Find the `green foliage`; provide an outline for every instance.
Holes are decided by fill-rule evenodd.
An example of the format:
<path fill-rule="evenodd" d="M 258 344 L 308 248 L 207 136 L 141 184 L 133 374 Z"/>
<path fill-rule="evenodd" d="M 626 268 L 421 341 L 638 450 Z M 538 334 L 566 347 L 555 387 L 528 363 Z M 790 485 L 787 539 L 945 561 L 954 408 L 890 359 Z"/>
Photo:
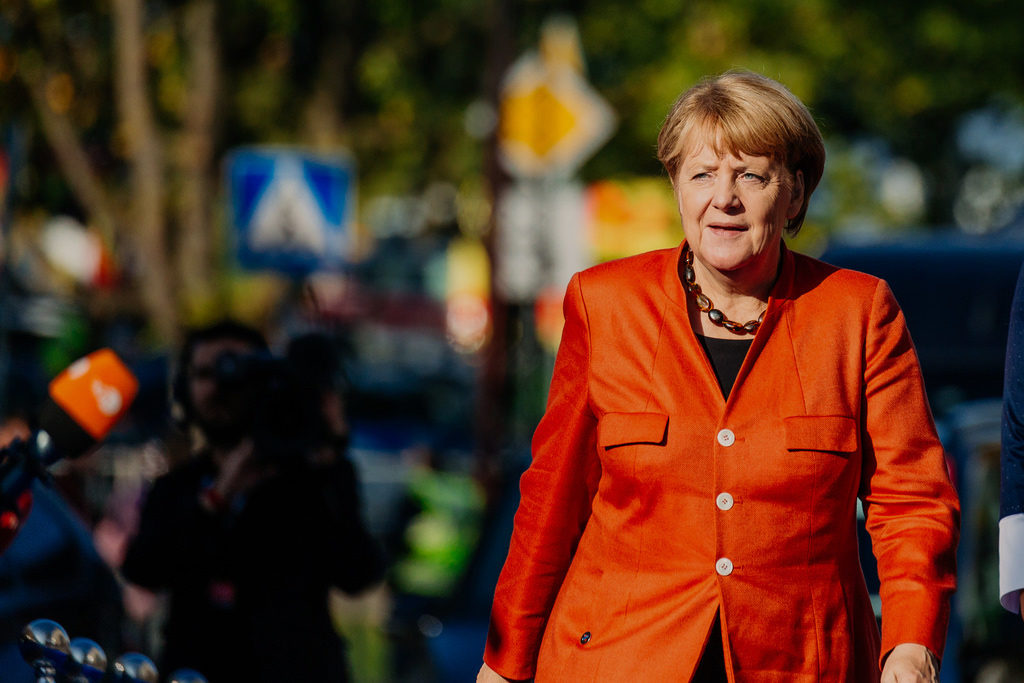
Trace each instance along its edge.
<path fill-rule="evenodd" d="M 877 136 L 889 142 L 893 154 L 915 160 L 939 188 L 953 185 L 966 168 L 955 156 L 951 140 L 959 117 L 998 96 L 1024 100 L 1023 51 L 1016 28 L 1024 17 L 1024 7 L 995 1 L 958 4 L 881 0 L 852 5 L 831 0 L 756 0 L 677 3 L 670 0 L 535 0 L 439 0 L 423 3 L 389 0 L 367 3 L 338 3 L 327 0 L 225 0 L 220 3 L 220 36 L 224 68 L 219 149 L 266 141 L 304 143 L 308 134 L 304 113 L 316 91 L 327 89 L 339 121 L 339 142 L 350 148 L 358 162 L 363 194 L 415 192 L 433 180 L 459 181 L 484 173 L 485 146 L 467 133 L 462 122 L 468 105 L 484 96 L 495 75 L 488 64 L 507 64 L 523 50 L 535 47 L 541 22 L 556 12 L 577 17 L 590 80 L 618 113 L 617 134 L 582 171 L 586 178 L 660 173 L 653 154 L 656 131 L 677 94 L 702 76 L 735 67 L 750 68 L 782 80 L 811 107 L 831 141 Z M 119 183 L 117 116 L 112 102 L 113 62 L 108 6 L 95 0 L 8 0 L 0 10 L 0 44 L 21 70 L 62 69 L 74 82 L 73 117 L 101 169 Z M 185 114 L 187 86 L 181 15 L 189 3 L 168 1 L 146 4 L 151 91 L 162 123 L 170 134 Z M 26 184 L 21 200 L 33 205 L 53 201 L 53 192 L 43 190 L 53 162 L 36 135 L 31 155 L 36 181 Z M 16 78 L 0 78 L 0 118 L 32 122 L 31 106 Z M 928 219 L 946 221 L 951 213 L 949 192 L 933 192 Z"/>

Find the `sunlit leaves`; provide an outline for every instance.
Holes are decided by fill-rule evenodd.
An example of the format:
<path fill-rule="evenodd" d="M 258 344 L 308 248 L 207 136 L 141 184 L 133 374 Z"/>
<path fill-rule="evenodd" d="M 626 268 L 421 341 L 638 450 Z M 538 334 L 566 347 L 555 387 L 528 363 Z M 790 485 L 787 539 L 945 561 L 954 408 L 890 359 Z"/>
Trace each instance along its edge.
<path fill-rule="evenodd" d="M 366 93 L 381 99 L 394 88 L 401 78 L 401 63 L 393 45 L 383 41 L 368 49 L 361 60 L 358 69 L 359 84 L 364 88 Z"/>
<path fill-rule="evenodd" d="M 278 115 L 283 97 L 287 95 L 287 82 L 279 77 L 275 77 L 262 71 L 255 71 L 248 74 L 239 75 L 233 94 L 236 105 L 235 114 L 242 125 L 265 138 L 279 138 L 284 134 L 283 123 Z"/>
<path fill-rule="evenodd" d="M 923 45 L 930 49 L 946 54 L 954 53 L 962 43 L 965 30 L 971 30 L 960 22 L 949 7 L 930 7 L 923 12 L 917 26 L 917 33 Z"/>
<path fill-rule="evenodd" d="M 910 74 L 898 81 L 892 91 L 893 105 L 898 112 L 905 116 L 913 116 L 928 108 L 933 103 L 932 90 L 924 79 Z"/>
<path fill-rule="evenodd" d="M 179 119 L 184 115 L 187 102 L 187 82 L 180 70 L 174 70 L 161 75 L 157 83 L 156 94 L 156 99 L 162 110 L 173 114 Z"/>
<path fill-rule="evenodd" d="M 831 139 L 877 136 L 890 140 L 895 154 L 910 157 L 930 170 L 927 177 L 966 171 L 950 164 L 950 136 L 961 113 L 985 105 L 999 92 L 1018 101 L 1024 98 L 1024 50 L 1018 34 L 1024 8 L 1002 3 L 951 3 L 877 0 L 853 4 L 829 0 L 630 0 L 549 0 L 533 2 L 506 2 L 511 59 L 537 43 L 539 25 L 556 12 L 577 18 L 590 81 L 616 111 L 620 123 L 614 137 L 581 171 L 586 178 L 659 172 L 653 149 L 658 128 L 677 94 L 703 75 L 737 67 L 756 69 L 783 81 L 809 105 Z M 464 124 L 467 107 L 484 96 L 486 58 L 495 42 L 491 16 L 497 0 L 380 0 L 354 3 L 325 0 L 221 0 L 218 30 L 224 67 L 219 148 L 264 141 L 307 143 L 305 107 L 317 96 L 317 106 L 334 107 L 335 141 L 349 145 L 358 160 L 362 192 L 412 190 L 439 179 L 454 181 L 483 173 L 484 142 L 468 133 Z M 47 83 L 47 102 L 70 115 L 94 139 L 123 150 L 126 137 L 114 127 L 109 6 L 101 0 L 7 0 L 0 4 L 0 116 L 30 115 L 16 76 Z M 154 98 L 163 134 L 173 136 L 187 109 L 187 51 L 182 27 L 183 1 L 146 2 L 146 43 L 150 95 Z M 949 207 L 934 206 L 931 218 L 949 216 Z"/>

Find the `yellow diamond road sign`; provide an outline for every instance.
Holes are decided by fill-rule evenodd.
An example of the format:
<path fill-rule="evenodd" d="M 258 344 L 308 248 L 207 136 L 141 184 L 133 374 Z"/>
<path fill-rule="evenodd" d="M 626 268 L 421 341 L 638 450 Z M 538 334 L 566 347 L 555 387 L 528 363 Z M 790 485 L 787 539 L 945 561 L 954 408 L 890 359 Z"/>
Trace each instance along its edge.
<path fill-rule="evenodd" d="M 576 70 L 563 64 L 550 64 L 531 52 L 519 59 L 509 70 L 502 87 L 499 133 L 499 157 L 507 172 L 518 177 L 539 177 L 557 175 L 570 175 L 606 141 L 614 126 L 614 115 L 606 103 Z"/>

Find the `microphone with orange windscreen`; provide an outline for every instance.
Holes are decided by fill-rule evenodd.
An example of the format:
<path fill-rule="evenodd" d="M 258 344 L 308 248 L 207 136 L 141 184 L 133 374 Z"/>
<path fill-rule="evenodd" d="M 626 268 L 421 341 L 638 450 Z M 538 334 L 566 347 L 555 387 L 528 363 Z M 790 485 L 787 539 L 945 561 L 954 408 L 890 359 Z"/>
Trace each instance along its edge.
<path fill-rule="evenodd" d="M 36 439 L 38 444 L 41 434 L 47 434 L 39 449 L 48 465 L 60 459 L 77 457 L 87 452 L 105 438 L 121 417 L 126 413 L 138 390 L 138 381 L 111 349 L 100 349 L 78 360 L 55 377 L 49 385 L 48 397 L 41 411 Z"/>
<path fill-rule="evenodd" d="M 0 552 L 10 543 L 31 507 L 30 487 L 35 478 L 44 478 L 48 467 L 61 459 L 80 457 L 102 441 L 128 409 L 138 391 L 138 381 L 112 350 L 100 349 L 78 360 L 50 381 L 48 395 L 39 415 L 39 427 L 25 441 L 17 440 L 0 450 Z"/>

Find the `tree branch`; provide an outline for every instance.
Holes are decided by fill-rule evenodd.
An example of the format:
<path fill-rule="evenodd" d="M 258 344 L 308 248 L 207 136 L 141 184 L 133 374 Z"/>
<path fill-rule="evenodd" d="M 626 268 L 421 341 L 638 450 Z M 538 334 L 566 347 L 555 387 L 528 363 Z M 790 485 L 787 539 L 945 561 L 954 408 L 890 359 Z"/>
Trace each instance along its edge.
<path fill-rule="evenodd" d="M 176 162 L 182 175 L 182 192 L 178 213 L 177 243 L 178 247 L 178 274 L 187 298 L 208 296 L 212 288 L 212 188 L 216 185 L 213 167 L 215 130 L 221 67 L 216 36 L 216 3 L 212 0 L 194 0 L 186 9 L 184 28 L 189 60 L 186 114 Z"/>
<path fill-rule="evenodd" d="M 92 167 L 84 147 L 69 117 L 64 113 L 55 111 L 50 105 L 45 92 L 47 76 L 40 73 L 28 73 L 19 69 L 19 74 L 28 92 L 40 121 L 44 135 L 67 182 L 86 215 L 88 222 L 93 224 L 106 236 L 113 236 L 116 226 L 114 206 L 98 176 Z"/>
<path fill-rule="evenodd" d="M 168 267 L 163 184 L 164 178 L 162 147 L 155 125 L 146 87 L 146 53 L 144 48 L 142 0 L 115 0 L 111 3 L 115 45 L 115 93 L 122 121 L 122 127 L 131 164 L 131 179 L 133 187 L 132 208 L 137 236 L 138 275 L 141 293 L 152 324 L 164 339 L 176 340 L 178 332 L 178 310 L 173 291 L 170 271 Z"/>

